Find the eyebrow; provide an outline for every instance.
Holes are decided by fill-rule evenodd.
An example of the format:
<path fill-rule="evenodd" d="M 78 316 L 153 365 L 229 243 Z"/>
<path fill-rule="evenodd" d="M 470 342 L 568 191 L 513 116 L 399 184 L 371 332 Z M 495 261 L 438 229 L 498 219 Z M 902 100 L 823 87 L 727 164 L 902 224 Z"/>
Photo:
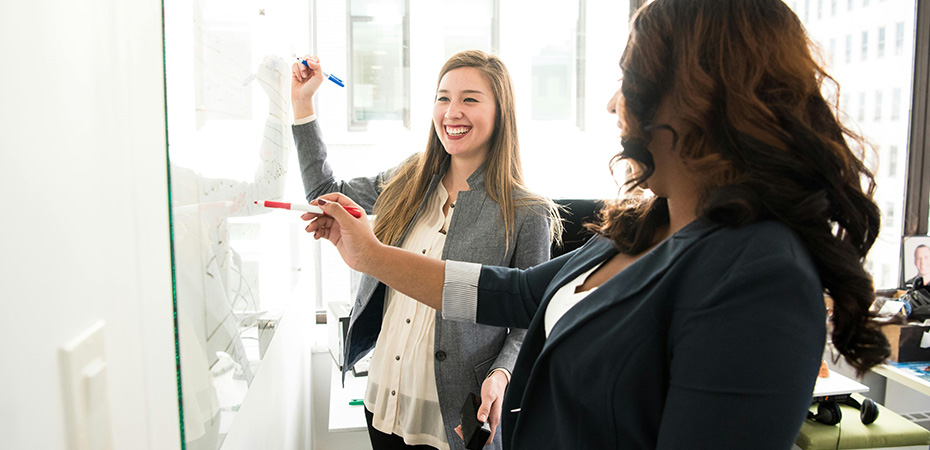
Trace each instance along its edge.
<path fill-rule="evenodd" d="M 486 94 L 482 91 L 478 90 L 462 90 L 464 91 L 459 91 L 463 94 L 479 94 L 484 95 Z M 446 89 L 441 89 L 436 92 L 438 93 L 449 93 L 450 91 Z"/>

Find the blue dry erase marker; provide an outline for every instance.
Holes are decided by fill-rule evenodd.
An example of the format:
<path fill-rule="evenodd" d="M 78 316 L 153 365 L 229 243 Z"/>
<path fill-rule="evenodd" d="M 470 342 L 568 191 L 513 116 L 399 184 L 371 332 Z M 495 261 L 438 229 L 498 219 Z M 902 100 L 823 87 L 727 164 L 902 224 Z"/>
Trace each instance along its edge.
<path fill-rule="evenodd" d="M 345 87 L 344 83 L 342 80 L 335 76 L 322 71 L 321 72 L 323 77 L 328 79 L 334 83 L 341 87 Z M 303 63 L 305 67 L 309 68 L 309 66 L 305 60 L 298 57 L 297 59 Z"/>

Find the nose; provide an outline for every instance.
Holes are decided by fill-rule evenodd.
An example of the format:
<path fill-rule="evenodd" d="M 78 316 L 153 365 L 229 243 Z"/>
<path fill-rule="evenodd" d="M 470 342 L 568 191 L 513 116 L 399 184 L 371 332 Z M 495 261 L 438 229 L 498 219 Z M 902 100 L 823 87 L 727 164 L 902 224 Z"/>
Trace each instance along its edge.
<path fill-rule="evenodd" d="M 447 119 L 457 119 L 462 117 L 462 110 L 456 102 L 450 102 L 447 107 L 446 111 L 444 115 Z"/>
<path fill-rule="evenodd" d="M 607 105 L 607 109 L 610 114 L 617 114 L 619 110 L 620 105 L 621 92 L 619 88 L 613 95 L 610 99 Z"/>

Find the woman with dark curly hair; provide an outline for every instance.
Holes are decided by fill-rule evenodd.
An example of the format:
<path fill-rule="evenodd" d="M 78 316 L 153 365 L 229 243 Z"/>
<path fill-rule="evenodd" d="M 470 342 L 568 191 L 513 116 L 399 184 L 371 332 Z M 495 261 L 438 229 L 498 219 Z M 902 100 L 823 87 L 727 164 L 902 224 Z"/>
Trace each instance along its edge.
<path fill-rule="evenodd" d="M 335 204 L 354 204 L 336 193 L 317 200 L 329 215 L 304 215 L 314 236 L 332 240 L 348 264 L 443 312 L 444 318 L 528 329 L 503 405 L 502 419 L 505 448 L 790 449 L 806 416 L 827 337 L 824 294 L 833 298 L 832 343 L 861 374 L 888 356 L 888 344 L 868 315 L 874 288 L 862 263 L 879 231 L 879 211 L 872 198 L 874 179 L 849 144 L 864 152 L 863 141 L 840 124 L 834 107 L 820 93 L 824 82 L 835 83 L 811 57 L 809 39 L 796 15 L 780 0 L 655 0 L 637 11 L 622 61 L 623 85 L 607 107 L 619 116 L 623 150 L 612 163 L 630 162 L 632 175 L 621 198 L 607 205 L 592 228 L 598 234 L 580 249 L 527 270 L 432 260 L 378 243 L 364 219 L 354 219 Z M 482 404 L 479 418 L 490 409 Z"/>

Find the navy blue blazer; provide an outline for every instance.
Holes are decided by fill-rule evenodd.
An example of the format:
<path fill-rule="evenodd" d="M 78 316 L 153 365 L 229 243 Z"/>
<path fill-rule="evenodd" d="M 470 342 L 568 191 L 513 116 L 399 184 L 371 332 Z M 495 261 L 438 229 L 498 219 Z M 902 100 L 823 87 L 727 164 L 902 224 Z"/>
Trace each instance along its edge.
<path fill-rule="evenodd" d="M 762 222 L 738 228 L 723 227 L 699 219 L 678 232 L 602 285 L 564 315 L 546 339 L 543 320 L 548 302 L 558 287 L 618 252 L 610 240 L 597 236 L 577 250 L 527 270 L 482 266 L 478 286 L 477 322 L 492 325 L 528 328 L 503 405 L 502 426 L 505 449 L 789 449 L 796 437 L 810 403 L 825 344 L 825 309 L 822 285 L 807 252 L 796 235 L 778 222 Z"/>

